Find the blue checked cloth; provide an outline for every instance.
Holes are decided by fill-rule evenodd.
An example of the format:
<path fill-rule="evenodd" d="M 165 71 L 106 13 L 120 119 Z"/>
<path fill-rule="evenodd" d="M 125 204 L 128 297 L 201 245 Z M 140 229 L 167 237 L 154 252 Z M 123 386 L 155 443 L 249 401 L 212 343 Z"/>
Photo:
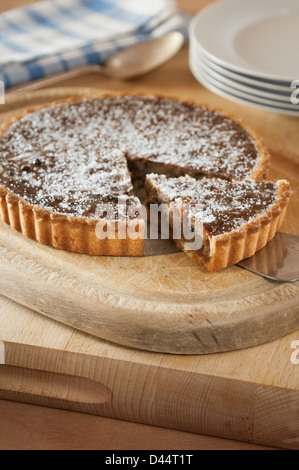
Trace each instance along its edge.
<path fill-rule="evenodd" d="M 0 15 L 0 80 L 8 88 L 36 80 L 54 74 L 85 66 L 89 64 L 104 64 L 111 55 L 127 47 L 152 38 L 161 36 L 170 31 L 180 31 L 188 37 L 189 16 L 177 11 L 175 2 L 171 0 L 54 0 L 40 2 L 27 7 L 9 11 Z"/>

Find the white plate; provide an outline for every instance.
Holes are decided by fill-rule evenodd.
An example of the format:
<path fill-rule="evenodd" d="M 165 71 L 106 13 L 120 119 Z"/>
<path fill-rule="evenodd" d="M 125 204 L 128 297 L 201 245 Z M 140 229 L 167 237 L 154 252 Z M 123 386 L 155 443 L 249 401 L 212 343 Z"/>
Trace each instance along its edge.
<path fill-rule="evenodd" d="M 269 89 L 264 89 L 260 87 L 256 87 L 247 85 L 238 80 L 238 81 L 230 79 L 218 72 L 203 61 L 198 59 L 195 59 L 194 56 L 191 56 L 194 64 L 200 69 L 201 69 L 210 75 L 215 79 L 229 86 L 238 90 L 246 93 L 251 94 L 256 97 L 268 98 L 274 101 L 282 102 L 289 105 L 291 102 L 291 95 L 294 90 L 289 88 L 287 93 L 273 92 Z"/>
<path fill-rule="evenodd" d="M 250 107 L 254 107 L 263 110 L 281 114 L 299 117 L 299 111 L 280 108 L 275 106 L 269 105 L 262 103 L 258 100 L 252 100 L 245 98 L 234 92 L 229 92 L 222 89 L 219 84 L 217 86 L 210 83 L 204 76 L 192 62 L 190 62 L 190 67 L 191 71 L 196 79 L 205 87 L 214 93 L 227 99 Z"/>
<path fill-rule="evenodd" d="M 248 100 L 256 101 L 256 102 L 274 107 L 292 111 L 297 111 L 299 114 L 299 105 L 294 105 L 290 102 L 288 103 L 274 102 L 270 99 L 254 96 L 250 96 L 249 94 L 233 88 L 218 80 L 216 80 L 207 73 L 202 69 L 197 69 L 200 75 L 208 82 L 215 87 L 219 88 L 225 92 L 234 94 L 239 97 Z M 195 67 L 196 69 L 196 64 L 193 64 Z"/>
<path fill-rule="evenodd" d="M 271 100 L 264 98 L 251 96 L 247 93 L 240 91 L 228 86 L 222 82 L 218 80 L 213 79 L 211 76 L 201 69 L 199 69 L 191 60 L 192 67 L 192 71 L 197 72 L 197 75 L 201 77 L 208 83 L 215 88 L 217 88 L 230 95 L 236 96 L 241 99 L 245 99 L 247 101 L 251 101 L 254 103 L 260 103 L 258 104 L 269 106 L 276 109 L 288 110 L 294 112 L 299 113 L 299 105 L 294 105 L 290 103 L 284 104 L 285 103 L 274 102 Z"/>
<path fill-rule="evenodd" d="M 277 93 L 272 93 L 268 90 L 263 89 L 250 86 L 244 84 L 239 81 L 235 81 L 228 78 L 224 76 L 217 72 L 202 60 L 195 56 L 191 52 L 190 58 L 194 65 L 200 70 L 215 80 L 226 85 L 231 88 L 244 93 L 248 94 L 248 97 L 252 96 L 254 100 L 254 98 L 264 98 L 273 101 L 274 106 L 277 103 L 281 103 L 285 105 L 291 105 L 291 95 L 294 91 L 290 87 L 287 94 Z"/>
<path fill-rule="evenodd" d="M 285 93 L 289 93 L 290 89 L 290 82 L 285 82 L 273 81 L 257 78 L 256 79 L 248 75 L 243 74 L 235 72 L 229 69 L 218 64 L 209 58 L 199 46 L 194 42 L 190 47 L 190 51 L 196 56 L 206 63 L 211 68 L 225 77 L 238 82 L 239 81 L 247 85 L 252 86 L 259 88 L 259 87 L 273 91 Z"/>
<path fill-rule="evenodd" d="M 192 21 L 190 27 L 190 36 L 205 52 L 208 57 L 215 62 L 236 72 L 271 80 L 285 81 L 290 83 L 299 78 L 298 46 L 299 42 L 299 0 L 226 0 L 215 3 L 201 11 Z"/>
<path fill-rule="evenodd" d="M 202 77 L 200 75 L 196 70 L 192 70 L 192 65 L 191 70 L 196 79 L 205 87 L 214 93 L 227 99 L 234 102 L 245 105 L 249 107 L 254 107 L 261 110 L 268 111 L 275 113 L 297 117 L 299 118 L 299 112 L 287 110 L 285 110 L 268 105 L 262 104 L 258 102 L 239 97 L 235 94 L 229 93 L 222 90 L 214 86 L 209 83 Z"/>

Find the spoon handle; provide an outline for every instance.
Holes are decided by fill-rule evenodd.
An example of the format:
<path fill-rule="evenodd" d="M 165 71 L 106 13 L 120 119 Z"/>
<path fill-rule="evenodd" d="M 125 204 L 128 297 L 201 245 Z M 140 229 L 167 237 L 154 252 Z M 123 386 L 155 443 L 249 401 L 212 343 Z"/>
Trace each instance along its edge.
<path fill-rule="evenodd" d="M 22 93 L 29 91 L 33 91 L 38 89 L 52 85 L 62 80 L 70 79 L 88 73 L 102 71 L 103 67 L 99 65 L 90 65 L 84 67 L 78 68 L 67 72 L 59 73 L 47 78 L 43 78 L 27 84 L 12 88 L 12 89 L 7 91 L 7 95 L 13 96 Z"/>

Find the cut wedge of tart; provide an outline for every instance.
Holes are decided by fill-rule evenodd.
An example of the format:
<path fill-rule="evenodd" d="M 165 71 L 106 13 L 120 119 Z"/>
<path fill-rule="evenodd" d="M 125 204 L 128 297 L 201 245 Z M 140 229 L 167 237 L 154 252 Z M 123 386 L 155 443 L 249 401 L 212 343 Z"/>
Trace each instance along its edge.
<path fill-rule="evenodd" d="M 209 271 L 217 271 L 237 263 L 243 259 L 253 256 L 256 252 L 262 248 L 274 237 L 284 218 L 291 191 L 289 183 L 283 180 L 275 182 L 258 182 L 251 180 L 234 182 L 215 178 L 197 180 L 189 176 L 173 178 L 162 175 L 151 174 L 147 176 L 146 181 L 147 207 L 152 213 L 158 210 L 164 215 L 162 229 L 165 228 L 165 219 L 169 223 L 171 235 L 178 248 L 182 250 L 200 265 L 204 265 Z M 189 229 L 184 231 L 182 226 L 184 221 L 188 222 Z"/>
<path fill-rule="evenodd" d="M 152 172 L 173 176 L 188 174 L 196 178 L 206 177 L 218 177 L 228 180 L 240 180 L 247 179 L 264 180 L 268 171 L 269 155 L 266 149 L 251 131 L 242 124 L 225 115 L 201 105 L 157 96 L 102 95 L 94 98 L 70 99 L 26 112 L 22 116 L 3 126 L 0 135 L 0 218 L 28 237 L 60 249 L 95 255 L 127 255 L 136 256 L 142 254 L 144 221 L 140 212 L 140 201 L 133 195 L 133 183 L 144 185 L 145 175 Z M 109 204 L 109 215 L 96 209 Z M 119 197 L 122 201 L 119 210 Z"/>

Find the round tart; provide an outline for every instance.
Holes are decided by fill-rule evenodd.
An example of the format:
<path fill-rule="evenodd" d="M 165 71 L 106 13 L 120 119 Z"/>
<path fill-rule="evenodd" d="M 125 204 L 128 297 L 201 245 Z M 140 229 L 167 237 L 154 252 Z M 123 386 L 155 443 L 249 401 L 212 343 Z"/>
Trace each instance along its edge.
<path fill-rule="evenodd" d="M 266 177 L 270 155 L 253 133 L 242 124 L 225 115 L 201 105 L 157 96 L 102 95 L 98 97 L 69 100 L 55 103 L 27 113 L 2 127 L 0 146 L 0 217 L 7 223 L 27 236 L 45 244 L 75 252 L 96 255 L 142 255 L 144 224 L 140 201 L 133 195 L 133 184 L 142 186 L 148 173 L 164 174 L 169 177 L 179 177 L 187 174 L 195 178 L 214 177 L 229 181 L 250 179 L 263 181 Z M 107 205 L 112 206 L 112 213 L 97 209 Z M 123 200 L 124 211 L 119 211 L 119 198 Z M 131 232 L 131 236 L 124 236 L 123 228 Z M 98 237 L 99 232 L 106 232 L 107 237 Z M 112 230 L 115 237 L 108 237 Z"/>

